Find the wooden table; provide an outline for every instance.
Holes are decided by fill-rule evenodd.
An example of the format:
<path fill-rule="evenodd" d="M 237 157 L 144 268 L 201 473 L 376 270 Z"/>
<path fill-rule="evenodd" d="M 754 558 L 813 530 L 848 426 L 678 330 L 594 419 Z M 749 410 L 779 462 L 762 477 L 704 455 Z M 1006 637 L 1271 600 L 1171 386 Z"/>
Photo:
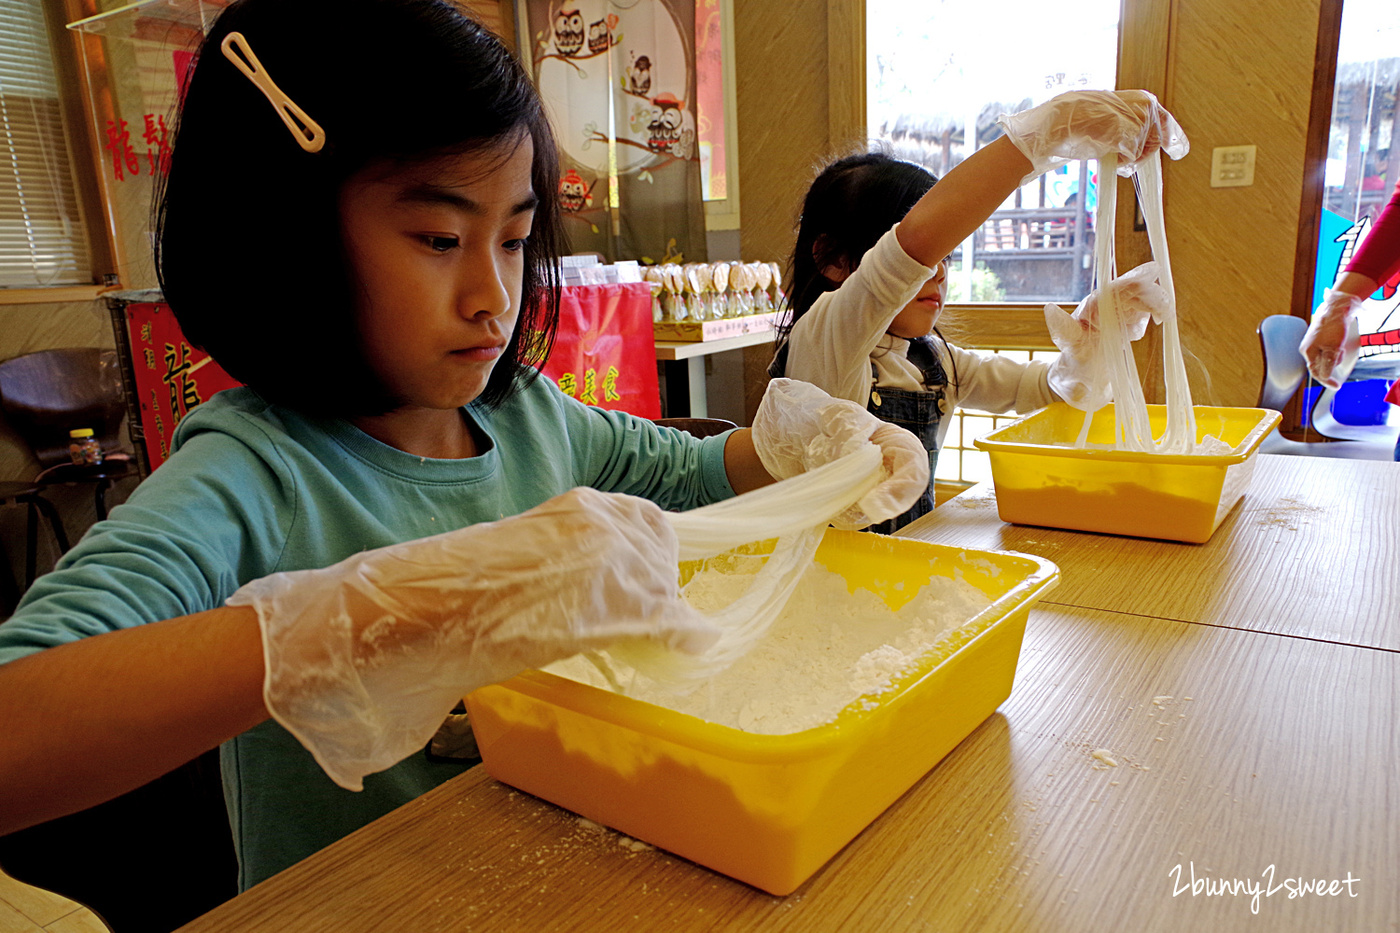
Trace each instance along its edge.
<path fill-rule="evenodd" d="M 1206 544 L 1196 545 L 1009 525 L 999 521 L 992 484 L 977 485 L 903 530 L 910 537 L 971 548 L 1023 551 L 1051 559 L 1062 569 L 1062 583 L 1048 598 L 1059 604 L 1400 650 L 1400 463 L 1260 455 L 1247 493 Z"/>
<path fill-rule="evenodd" d="M 1000 526 L 986 489 L 946 504 L 909 529 L 918 537 L 1036 551 L 1062 562 L 1063 584 L 1031 614 L 1012 697 L 942 762 L 793 895 L 776 898 L 602 828 L 494 782 L 478 767 L 189 924 L 186 931 L 534 931 L 771 930 L 775 931 L 1400 930 L 1400 733 L 1395 724 L 1400 682 L 1394 564 L 1400 528 L 1395 506 L 1400 467 L 1351 461 L 1263 458 L 1247 499 L 1207 546 L 1177 545 Z M 1325 578 L 1280 572 L 1304 563 L 1324 543 Z M 1374 593 L 1346 599 L 1345 582 L 1366 579 L 1357 565 L 1372 568 Z M 1288 886 L 1301 877 L 1333 892 L 1290 899 Z M 1314 605 L 1315 622 L 1282 610 L 1291 604 Z M 1239 881 L 1238 893 L 1219 894 L 1220 881 Z"/>
<path fill-rule="evenodd" d="M 714 354 L 773 342 L 775 334 L 770 330 L 708 341 L 656 341 L 655 357 L 666 368 L 667 417 L 708 417 L 705 357 Z M 685 362 L 683 377 L 679 367 L 669 365 Z"/>

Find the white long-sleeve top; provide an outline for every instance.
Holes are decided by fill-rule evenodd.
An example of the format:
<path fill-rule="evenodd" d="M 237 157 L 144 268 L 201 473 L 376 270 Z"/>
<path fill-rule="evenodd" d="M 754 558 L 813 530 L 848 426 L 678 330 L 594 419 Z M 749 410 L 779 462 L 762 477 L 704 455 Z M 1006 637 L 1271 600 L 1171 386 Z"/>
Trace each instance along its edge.
<path fill-rule="evenodd" d="M 823 294 L 793 327 L 789 335 L 785 376 L 815 385 L 833 396 L 868 406 L 872 386 L 918 391 L 924 390 L 922 371 L 908 359 L 909 341 L 885 332 L 896 316 L 935 272 L 908 255 L 897 241 L 895 227 L 888 232 L 865 255 L 854 272 L 834 291 Z M 947 415 L 960 406 L 995 412 L 1029 412 L 1059 399 L 1046 382 L 1049 364 L 1040 361 L 1020 362 L 999 355 L 978 353 L 949 345 L 946 351 L 937 339 L 931 343 L 951 381 L 945 393 Z M 937 441 L 941 450 L 951 418 L 942 419 Z"/>

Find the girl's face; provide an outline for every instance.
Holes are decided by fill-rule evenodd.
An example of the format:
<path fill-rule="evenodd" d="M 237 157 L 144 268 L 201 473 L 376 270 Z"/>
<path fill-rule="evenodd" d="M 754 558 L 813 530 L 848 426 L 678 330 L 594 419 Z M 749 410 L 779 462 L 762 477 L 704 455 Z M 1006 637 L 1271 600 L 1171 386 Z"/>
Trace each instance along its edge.
<path fill-rule="evenodd" d="M 934 274 L 923 286 L 918 293 L 896 316 L 887 329 L 887 333 L 906 339 L 914 339 L 926 336 L 931 333 L 943 308 L 946 299 L 947 281 L 947 258 L 935 267 Z"/>
<path fill-rule="evenodd" d="M 517 318 L 524 271 L 524 245 L 530 233 L 537 199 L 532 184 L 533 145 L 528 135 L 491 150 L 447 157 L 406 169 L 373 164 L 348 179 L 339 196 L 340 223 L 347 255 L 358 288 L 356 318 L 368 361 L 388 392 L 406 409 L 456 409 L 479 396 L 512 335 Z"/>

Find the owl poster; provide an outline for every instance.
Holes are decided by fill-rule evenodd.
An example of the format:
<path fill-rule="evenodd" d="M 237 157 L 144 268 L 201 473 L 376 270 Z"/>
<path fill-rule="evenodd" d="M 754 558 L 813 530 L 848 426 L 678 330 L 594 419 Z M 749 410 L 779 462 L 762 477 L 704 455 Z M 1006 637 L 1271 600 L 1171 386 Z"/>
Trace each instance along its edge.
<path fill-rule="evenodd" d="M 529 39 L 529 61 L 562 150 L 558 194 L 571 249 L 575 252 L 598 252 L 609 260 L 696 261 L 705 259 L 704 218 L 696 112 L 695 0 L 524 0 Z"/>

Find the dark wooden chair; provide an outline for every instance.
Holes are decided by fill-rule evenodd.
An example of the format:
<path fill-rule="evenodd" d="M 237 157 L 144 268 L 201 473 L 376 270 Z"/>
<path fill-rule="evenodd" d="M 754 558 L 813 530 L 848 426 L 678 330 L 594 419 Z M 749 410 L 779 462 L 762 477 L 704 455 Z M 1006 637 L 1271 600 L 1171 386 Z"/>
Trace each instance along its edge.
<path fill-rule="evenodd" d="M 724 419 L 712 418 L 699 418 L 680 417 L 655 419 L 655 424 L 675 428 L 701 438 L 713 436 L 738 427 L 736 423 Z"/>
<path fill-rule="evenodd" d="M 0 869 L 15 879 L 61 895 L 93 909 L 115 933 L 167 933 L 237 894 L 237 867 L 215 749 L 140 788 L 92 808 L 0 837 Z M 57 485 L 92 485 L 98 520 L 107 514 L 106 493 L 116 480 L 137 474 L 117 435 L 127 410 L 115 351 L 96 348 L 68 348 L 28 354 L 0 363 L 0 400 L 7 422 L 32 450 L 42 469 L 31 481 L 0 483 L 0 497 L 26 504 L 30 510 L 25 586 L 33 580 L 38 517 L 47 518 L 62 551 L 69 545 L 56 509 L 42 494 Z M 75 466 L 68 457 L 69 430 L 90 427 L 104 450 L 104 462 L 94 467 Z M 9 612 L 20 595 L 0 579 L 0 596 Z"/>
<path fill-rule="evenodd" d="M 34 580 L 37 574 L 38 526 L 41 518 L 46 522 L 55 540 L 60 555 L 67 551 L 69 543 L 62 521 L 54 505 L 42 495 L 44 487 L 36 483 L 20 481 L 0 481 L 0 504 L 18 504 L 26 507 L 27 515 L 24 582 L 22 587 L 17 586 L 11 574 L 9 562 L 0 549 L 0 619 L 12 613 L 22 593 Z"/>
<path fill-rule="evenodd" d="M 10 427 L 29 445 L 42 470 L 30 481 L 38 486 L 92 485 L 97 519 L 104 519 L 107 513 L 106 494 L 115 482 L 134 473 L 130 456 L 118 434 L 127 409 L 116 351 L 92 347 L 43 350 L 15 357 L 0 364 L 0 406 Z M 103 462 L 92 466 L 72 464 L 69 455 L 69 430 L 90 427 L 104 452 Z"/>

